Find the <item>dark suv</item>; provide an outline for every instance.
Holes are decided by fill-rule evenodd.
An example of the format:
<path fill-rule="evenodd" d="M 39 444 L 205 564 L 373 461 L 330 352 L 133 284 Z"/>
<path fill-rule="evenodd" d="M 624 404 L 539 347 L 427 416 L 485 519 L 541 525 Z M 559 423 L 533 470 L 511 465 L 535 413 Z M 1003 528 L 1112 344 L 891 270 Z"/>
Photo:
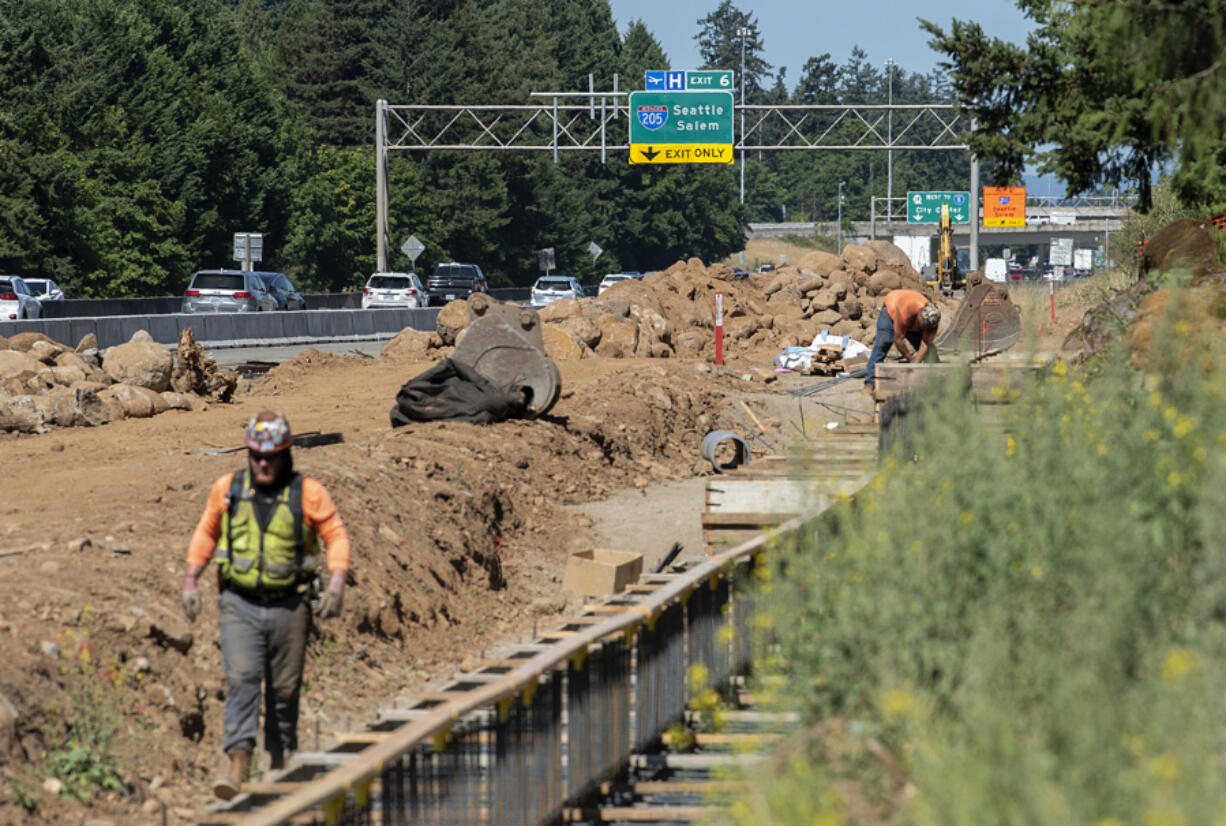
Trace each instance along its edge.
<path fill-rule="evenodd" d="M 456 299 L 465 299 L 474 292 L 488 292 L 488 285 L 485 277 L 479 266 L 472 263 L 439 263 L 426 282 L 426 305 L 443 304 Z"/>

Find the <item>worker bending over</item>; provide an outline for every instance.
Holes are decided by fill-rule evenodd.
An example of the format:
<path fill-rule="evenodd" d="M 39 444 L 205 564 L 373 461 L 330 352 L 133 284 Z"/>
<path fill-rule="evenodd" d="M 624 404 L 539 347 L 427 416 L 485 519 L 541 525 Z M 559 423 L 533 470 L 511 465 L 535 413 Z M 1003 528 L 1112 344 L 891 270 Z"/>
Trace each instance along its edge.
<path fill-rule="evenodd" d="M 918 363 L 925 359 L 940 323 L 940 309 L 920 292 L 908 289 L 895 289 L 887 293 L 877 320 L 875 340 L 866 368 L 865 386 L 872 388 L 874 383 L 876 365 L 885 358 L 892 346 L 896 346 L 902 356 L 912 363 Z"/>
<path fill-rule="evenodd" d="M 347 532 L 326 489 L 317 480 L 295 473 L 291 453 L 292 437 L 286 417 L 274 411 L 264 411 L 251 418 L 246 430 L 247 468 L 217 478 L 189 545 L 181 602 L 188 620 L 193 622 L 202 609 L 197 580 L 216 550 L 218 557 L 220 642 L 227 685 L 223 746 L 230 763 L 214 784 L 213 793 L 227 801 L 237 795 L 248 778 L 258 730 L 262 682 L 266 681 L 264 740 L 272 770 L 284 768 L 290 752 L 296 749 L 299 697 L 311 611 L 308 598 L 323 540 L 330 579 L 319 603 L 319 616 L 326 618 L 339 615 L 351 551 Z"/>

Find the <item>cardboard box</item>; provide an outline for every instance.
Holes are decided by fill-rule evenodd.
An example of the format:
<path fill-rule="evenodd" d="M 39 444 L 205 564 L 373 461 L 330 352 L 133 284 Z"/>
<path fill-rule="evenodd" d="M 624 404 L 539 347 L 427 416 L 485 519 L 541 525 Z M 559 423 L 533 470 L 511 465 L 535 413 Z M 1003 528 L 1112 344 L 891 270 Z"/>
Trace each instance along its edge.
<path fill-rule="evenodd" d="M 619 593 L 628 585 L 637 582 L 642 570 L 643 556 L 638 553 L 604 549 L 594 549 L 575 553 L 569 557 L 562 585 L 563 589 L 591 596 L 601 596 Z"/>

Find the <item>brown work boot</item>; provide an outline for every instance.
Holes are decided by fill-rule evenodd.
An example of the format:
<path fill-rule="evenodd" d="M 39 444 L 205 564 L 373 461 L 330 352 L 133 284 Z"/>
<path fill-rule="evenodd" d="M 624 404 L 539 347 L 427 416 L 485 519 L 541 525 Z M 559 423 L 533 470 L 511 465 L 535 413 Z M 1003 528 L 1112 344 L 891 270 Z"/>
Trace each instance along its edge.
<path fill-rule="evenodd" d="M 235 750 L 228 753 L 229 761 L 229 769 L 214 780 L 213 791 L 215 796 L 223 800 L 229 800 L 241 793 L 241 785 L 249 781 L 250 766 L 252 754 L 250 751 Z"/>

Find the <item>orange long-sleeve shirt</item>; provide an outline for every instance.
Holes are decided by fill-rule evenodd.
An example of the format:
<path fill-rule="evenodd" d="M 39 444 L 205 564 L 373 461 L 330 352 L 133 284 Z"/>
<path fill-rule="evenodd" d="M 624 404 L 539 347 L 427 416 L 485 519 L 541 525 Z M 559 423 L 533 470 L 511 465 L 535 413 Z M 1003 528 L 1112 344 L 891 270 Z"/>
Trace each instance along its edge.
<path fill-rule="evenodd" d="M 348 571 L 350 559 L 350 545 L 347 531 L 327 490 L 317 481 L 309 477 L 303 477 L 302 492 L 303 520 L 314 529 L 326 547 L 326 563 L 330 572 Z M 188 548 L 186 561 L 188 565 L 206 566 L 212 557 L 221 534 L 221 520 L 227 506 L 227 498 L 235 473 L 228 473 L 218 478 L 212 486 L 204 511 L 194 531 Z"/>

